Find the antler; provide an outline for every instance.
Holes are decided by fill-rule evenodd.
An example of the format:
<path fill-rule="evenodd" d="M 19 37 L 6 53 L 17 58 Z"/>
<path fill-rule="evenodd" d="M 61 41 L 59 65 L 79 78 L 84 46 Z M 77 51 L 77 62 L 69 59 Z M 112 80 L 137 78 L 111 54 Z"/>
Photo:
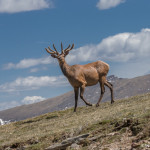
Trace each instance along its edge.
<path fill-rule="evenodd" d="M 66 53 L 68 52 L 74 48 L 74 43 L 72 44 L 71 48 L 70 48 L 70 45 L 64 50 L 64 53 Z M 70 49 L 69 49 L 70 48 Z"/>
<path fill-rule="evenodd" d="M 45 48 L 46 51 L 51 54 L 55 54 L 56 52 L 53 51 L 53 50 L 50 51 L 48 48 Z M 51 52 L 52 51 L 52 52 Z"/>
<path fill-rule="evenodd" d="M 57 54 L 59 54 L 56 48 L 55 49 L 55 45 L 53 43 L 53 47 Z"/>
<path fill-rule="evenodd" d="M 56 48 L 55 47 L 54 43 L 53 45 L 54 49 L 53 51 L 50 47 L 46 48 L 45 48 L 48 53 L 53 54 L 57 54 L 58 55 L 59 54 Z M 55 50 L 55 51 L 54 52 L 54 50 Z"/>
<path fill-rule="evenodd" d="M 66 56 L 69 52 L 71 50 L 74 48 L 74 44 L 73 43 L 71 47 L 70 45 L 65 49 L 63 51 L 63 45 L 61 41 L 61 54 L 64 54 Z M 48 53 L 54 56 L 54 54 L 56 58 L 59 54 L 60 55 L 57 50 L 54 44 L 53 45 L 54 50 L 53 51 L 50 47 L 46 48 L 45 48 Z"/>
<path fill-rule="evenodd" d="M 74 44 L 73 43 L 71 49 L 70 47 L 70 43 L 67 48 L 63 50 L 63 46 L 61 41 L 61 53 L 64 54 L 68 52 L 74 48 Z"/>
<path fill-rule="evenodd" d="M 61 41 L 61 51 L 63 54 L 63 46 Z"/>
<path fill-rule="evenodd" d="M 69 49 L 70 45 L 64 50 L 62 50 L 62 54 L 64 54 L 67 49 Z"/>

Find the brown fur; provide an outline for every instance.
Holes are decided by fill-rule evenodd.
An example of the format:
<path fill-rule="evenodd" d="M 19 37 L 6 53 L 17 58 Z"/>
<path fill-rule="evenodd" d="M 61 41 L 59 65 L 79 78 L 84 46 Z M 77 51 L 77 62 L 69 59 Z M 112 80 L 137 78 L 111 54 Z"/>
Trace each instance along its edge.
<path fill-rule="evenodd" d="M 91 86 L 97 84 L 99 81 L 101 89 L 101 94 L 96 106 L 99 106 L 99 104 L 103 97 L 105 90 L 104 84 L 105 85 L 110 88 L 111 94 L 111 103 L 115 102 L 114 101 L 113 96 L 113 87 L 111 83 L 107 81 L 106 77 L 108 73 L 109 69 L 109 65 L 106 63 L 102 61 L 98 61 L 86 64 L 87 65 L 73 65 L 71 66 L 67 64 L 65 60 L 65 56 L 69 54 L 69 51 L 73 49 L 74 45 L 74 43 L 70 49 L 70 44 L 64 51 L 63 49 L 62 42 L 61 45 L 61 50 L 62 50 L 61 54 L 58 53 L 53 43 L 53 46 L 55 50 L 55 51 L 50 48 L 51 47 L 46 48 L 46 51 L 51 54 L 52 57 L 57 58 L 58 61 L 61 69 L 63 73 L 67 78 L 70 83 L 74 89 L 75 97 L 75 103 L 74 112 L 76 112 L 78 98 L 79 90 L 80 88 L 80 98 L 84 101 L 86 105 L 92 106 L 92 104 L 88 103 L 84 98 L 83 96 L 84 90 L 86 86 Z"/>

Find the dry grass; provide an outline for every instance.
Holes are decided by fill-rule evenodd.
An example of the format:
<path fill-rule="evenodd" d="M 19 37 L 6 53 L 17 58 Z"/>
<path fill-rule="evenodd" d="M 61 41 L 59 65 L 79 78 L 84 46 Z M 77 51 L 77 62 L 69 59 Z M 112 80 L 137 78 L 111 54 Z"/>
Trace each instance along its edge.
<path fill-rule="evenodd" d="M 0 149 L 4 149 L 8 147 L 11 148 L 25 147 L 27 149 L 43 149 L 47 147 L 53 143 L 59 142 L 67 138 L 84 133 L 90 133 L 92 137 L 97 134 L 107 135 L 113 132 L 117 125 L 121 125 L 125 120 L 130 119 L 134 122 L 139 121 L 135 126 L 135 124 L 130 127 L 130 131 L 135 132 L 135 137 L 141 131 L 145 132 L 145 139 L 149 136 L 145 130 L 147 129 L 149 133 L 149 129 L 146 124 L 150 123 L 150 94 L 143 95 L 132 97 L 128 99 L 118 100 L 112 105 L 108 102 L 104 103 L 101 103 L 100 107 L 96 108 L 97 107 L 81 107 L 77 109 L 77 113 L 73 113 L 73 109 L 70 109 L 46 114 L 33 118 L 22 121 L 17 122 L 2 126 L 0 126 Z M 101 140 L 97 142 L 101 145 L 103 142 L 103 145 L 113 144 L 113 143 L 117 142 L 121 134 L 123 139 L 128 140 L 124 136 L 129 133 L 126 133 L 128 126 L 121 126 L 124 127 L 120 129 L 116 132 L 119 132 L 119 135 L 107 137 L 107 143 L 105 139 Z M 83 149 L 91 146 L 92 144 L 83 145 Z"/>

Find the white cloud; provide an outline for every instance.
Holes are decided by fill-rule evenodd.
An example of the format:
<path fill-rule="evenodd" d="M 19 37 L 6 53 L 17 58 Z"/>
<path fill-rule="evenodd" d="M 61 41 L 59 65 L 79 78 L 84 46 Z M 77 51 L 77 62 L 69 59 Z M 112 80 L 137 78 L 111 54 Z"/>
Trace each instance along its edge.
<path fill-rule="evenodd" d="M 0 13 L 14 13 L 27 11 L 38 10 L 47 8 L 51 8 L 54 7 L 54 6 L 51 0 L 0 0 Z"/>
<path fill-rule="evenodd" d="M 44 66 L 40 68 L 32 68 L 31 67 L 30 72 L 33 73 L 43 70 L 47 70 L 48 68 Z"/>
<path fill-rule="evenodd" d="M 150 55 L 150 43 L 149 45 L 150 37 L 150 29 L 146 28 L 147 29 L 143 29 L 139 32 L 135 33 L 122 33 L 111 36 L 102 40 L 99 44 L 95 45 L 87 45 L 74 50 L 71 52 L 70 53 L 67 58 L 67 62 L 72 63 L 90 61 L 101 60 L 115 62 L 127 62 L 132 61 L 134 62 L 145 59 L 149 59 Z"/>
<path fill-rule="evenodd" d="M 45 100 L 46 98 L 39 96 L 26 96 L 22 101 L 22 103 L 26 104 L 30 104 L 39 102 Z"/>
<path fill-rule="evenodd" d="M 96 44 L 92 44 L 83 46 L 73 50 L 70 53 L 66 58 L 66 61 L 70 64 L 78 64 L 81 62 L 85 62 L 101 60 L 108 62 L 123 63 L 129 63 L 131 62 L 135 64 L 137 62 L 143 62 L 143 64 L 146 64 L 150 57 L 150 43 L 149 45 L 150 37 L 150 30 L 149 28 L 145 28 L 140 31 L 141 32 L 133 33 L 127 32 L 123 33 L 115 34 L 117 35 L 110 36 L 102 40 L 100 43 Z M 47 64 L 54 63 L 56 59 L 54 59 L 49 56 L 45 58 L 33 59 L 25 59 L 16 64 L 10 63 L 5 65 L 4 68 L 7 69 L 16 69 L 27 68 L 40 65 L 41 64 Z M 31 68 L 30 72 L 34 72 L 38 71 L 38 68 Z"/>
<path fill-rule="evenodd" d="M 19 106 L 25 104 L 30 104 L 42 101 L 46 99 L 46 98 L 39 96 L 27 96 L 21 101 L 12 101 L 0 102 L 0 111 L 8 109 Z"/>
<path fill-rule="evenodd" d="M 3 110 L 8 109 L 14 107 L 22 105 L 18 102 L 16 101 L 10 101 L 8 102 L 1 102 L 0 105 L 0 111 Z"/>
<path fill-rule="evenodd" d="M 118 6 L 120 4 L 126 1 L 124 0 L 99 0 L 99 1 L 96 6 L 100 9 L 102 10 L 107 9 Z"/>
<path fill-rule="evenodd" d="M 51 86 L 55 87 L 60 86 L 58 87 L 63 86 L 69 85 L 68 84 L 68 83 L 65 77 L 63 76 L 45 76 L 37 77 L 33 76 L 29 76 L 25 78 L 18 78 L 15 80 L 11 82 L 2 84 L 0 86 L 0 92 L 7 92 L 22 91 L 33 90 L 40 89 L 42 87 L 46 87 Z"/>
<path fill-rule="evenodd" d="M 43 64 L 48 64 L 52 63 L 52 58 L 50 57 L 43 57 L 45 58 L 31 59 L 24 59 L 20 61 L 20 62 L 16 64 L 12 63 L 5 64 L 3 67 L 3 69 L 7 70 L 8 69 L 21 69 L 28 68 Z"/>
<path fill-rule="evenodd" d="M 30 69 L 31 74 L 32 73 L 37 72 L 40 70 L 37 68 L 34 68 Z"/>

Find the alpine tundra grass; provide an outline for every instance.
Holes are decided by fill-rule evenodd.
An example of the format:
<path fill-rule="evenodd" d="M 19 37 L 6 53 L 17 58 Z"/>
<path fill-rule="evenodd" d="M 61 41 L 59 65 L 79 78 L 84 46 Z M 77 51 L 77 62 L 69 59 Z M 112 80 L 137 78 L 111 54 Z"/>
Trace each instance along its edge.
<path fill-rule="evenodd" d="M 78 112 L 74 113 L 72 112 L 73 108 L 68 109 L 45 114 L 37 117 L 0 126 L 0 149 L 17 149 L 38 150 L 42 150 L 56 143 L 58 143 L 70 137 L 77 136 L 81 134 L 89 133 L 91 135 L 88 137 L 93 137 L 100 136 L 94 142 L 86 140 L 80 145 L 79 144 L 80 149 L 103 149 L 116 148 L 120 147 L 123 149 L 125 144 L 125 147 L 140 149 L 140 150 L 150 146 L 150 93 L 142 95 L 136 96 L 127 99 L 117 100 L 112 106 L 109 102 L 101 103 L 100 107 L 79 107 Z M 67 147 L 67 149 L 72 149 L 71 147 Z"/>

